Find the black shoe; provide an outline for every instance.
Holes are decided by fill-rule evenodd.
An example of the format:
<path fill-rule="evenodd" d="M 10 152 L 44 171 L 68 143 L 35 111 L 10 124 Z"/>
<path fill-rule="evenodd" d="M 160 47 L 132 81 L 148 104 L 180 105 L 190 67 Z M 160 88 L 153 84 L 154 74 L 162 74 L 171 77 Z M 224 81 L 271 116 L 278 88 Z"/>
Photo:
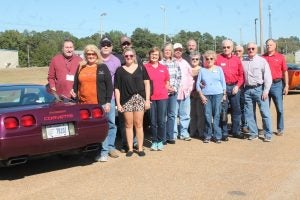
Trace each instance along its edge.
<path fill-rule="evenodd" d="M 166 142 L 170 144 L 175 144 L 177 142 L 174 140 L 167 140 Z"/>
<path fill-rule="evenodd" d="M 133 155 L 133 151 L 129 151 L 126 153 L 126 157 L 131 157 Z"/>
<path fill-rule="evenodd" d="M 141 157 L 145 156 L 145 152 L 143 151 L 137 151 L 137 154 Z"/>
<path fill-rule="evenodd" d="M 167 145 L 167 141 L 162 143 L 164 144 L 162 145 Z"/>
<path fill-rule="evenodd" d="M 129 152 L 127 151 L 129 150 L 127 145 L 124 145 L 122 146 L 120 151 L 123 153 Z"/>
<path fill-rule="evenodd" d="M 244 139 L 244 135 L 242 134 L 234 134 L 234 138 L 240 139 Z"/>
<path fill-rule="evenodd" d="M 225 136 L 221 138 L 223 139 L 221 140 L 225 141 L 229 141 L 229 140 L 228 136 Z"/>

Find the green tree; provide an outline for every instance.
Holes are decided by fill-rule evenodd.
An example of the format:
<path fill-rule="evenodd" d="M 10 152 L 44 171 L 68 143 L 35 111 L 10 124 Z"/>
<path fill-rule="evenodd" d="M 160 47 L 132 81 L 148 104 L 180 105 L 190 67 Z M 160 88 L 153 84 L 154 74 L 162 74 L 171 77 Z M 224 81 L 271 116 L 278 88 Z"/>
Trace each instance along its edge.
<path fill-rule="evenodd" d="M 137 55 L 138 55 L 142 58 L 146 58 L 150 49 L 155 46 L 160 47 L 162 47 L 163 41 L 163 37 L 162 39 L 159 35 L 152 33 L 147 29 L 136 28 L 134 31 L 131 38 L 132 38 Z"/>

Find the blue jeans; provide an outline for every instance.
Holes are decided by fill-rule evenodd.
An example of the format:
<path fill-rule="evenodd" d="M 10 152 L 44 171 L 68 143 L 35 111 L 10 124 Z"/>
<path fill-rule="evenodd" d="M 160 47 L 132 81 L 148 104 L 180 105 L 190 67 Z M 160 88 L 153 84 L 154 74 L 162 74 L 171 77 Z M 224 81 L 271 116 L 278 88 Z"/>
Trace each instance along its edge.
<path fill-rule="evenodd" d="M 163 99 L 165 100 L 152 100 L 151 109 L 150 107 L 151 123 L 151 128 L 152 138 L 152 142 L 162 142 L 165 137 L 166 133 L 166 123 L 167 103 L 168 99 Z"/>
<path fill-rule="evenodd" d="M 232 89 L 236 86 L 234 85 L 231 86 L 227 85 L 226 87 L 227 99 L 225 104 L 226 110 L 227 112 L 228 108 L 228 104 L 230 104 L 231 114 L 231 118 L 232 126 L 231 131 L 233 135 L 239 135 L 240 133 L 241 112 L 240 99 L 240 94 L 241 94 L 240 90 L 234 95 L 232 95 Z M 222 124 L 222 133 L 224 137 L 228 137 L 228 132 L 227 123 L 223 122 L 221 122 Z"/>
<path fill-rule="evenodd" d="M 210 140 L 214 134 L 214 136 L 215 139 L 220 140 L 222 137 L 222 135 L 220 123 L 221 103 L 223 96 L 223 94 L 217 94 L 215 95 L 205 95 L 206 99 L 207 97 L 207 102 L 204 106 L 205 121 L 204 138 Z M 212 122 L 212 118 L 213 120 L 213 125 Z"/>
<path fill-rule="evenodd" d="M 107 137 L 106 138 L 102 143 L 101 156 L 107 156 L 109 151 L 114 150 L 115 148 L 115 143 L 117 128 L 115 122 L 115 111 L 116 113 L 115 106 L 115 99 L 112 99 L 111 102 L 110 112 L 106 115 L 108 120 L 108 124 L 109 128 Z"/>
<path fill-rule="evenodd" d="M 259 107 L 263 125 L 264 133 L 265 137 L 272 137 L 272 124 L 270 111 L 269 104 L 269 99 L 262 101 L 263 86 L 259 86 L 254 88 L 250 88 L 246 86 L 245 89 L 244 93 L 245 97 L 245 112 L 246 122 L 247 120 L 250 135 L 255 136 L 259 135 L 258 134 L 258 130 L 257 125 L 255 118 L 255 114 L 253 109 L 256 104 L 257 103 Z"/>
<path fill-rule="evenodd" d="M 269 104 L 271 100 L 272 99 L 275 105 L 277 116 L 277 128 L 278 132 L 283 131 L 284 129 L 284 121 L 283 104 L 283 85 L 282 81 L 280 81 L 276 83 L 272 83 L 269 93 Z"/>
<path fill-rule="evenodd" d="M 244 88 L 241 88 L 240 100 L 241 116 L 241 128 L 247 127 L 247 123 L 245 118 L 245 114 L 244 109 L 245 111 L 244 106 L 245 102 L 244 95 Z"/>
<path fill-rule="evenodd" d="M 190 97 L 186 97 L 185 99 L 181 100 L 177 100 L 176 113 L 176 114 L 178 113 L 179 121 L 179 125 L 178 127 L 176 122 L 175 124 L 174 129 L 174 138 L 177 138 L 178 134 L 181 139 L 190 137 L 189 134 L 188 129 L 190 121 L 190 111 L 191 107 L 190 102 Z"/>
<path fill-rule="evenodd" d="M 174 140 L 174 131 L 175 121 L 177 124 L 177 117 L 176 112 L 177 108 L 177 93 L 176 93 L 169 95 L 169 97 L 167 103 L 167 114 L 166 131 L 166 136 L 163 141 L 166 142 L 166 140 Z"/>

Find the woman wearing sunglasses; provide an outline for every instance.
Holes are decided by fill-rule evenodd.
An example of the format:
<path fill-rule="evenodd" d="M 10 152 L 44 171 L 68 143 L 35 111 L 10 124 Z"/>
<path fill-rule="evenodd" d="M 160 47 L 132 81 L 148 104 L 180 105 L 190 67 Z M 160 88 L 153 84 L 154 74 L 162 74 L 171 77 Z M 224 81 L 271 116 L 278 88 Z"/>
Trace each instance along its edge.
<path fill-rule="evenodd" d="M 196 83 L 200 69 L 201 69 L 201 54 L 197 51 L 192 51 L 190 55 L 190 61 L 192 68 L 192 70 L 191 70 L 194 81 L 193 89 L 190 96 L 191 100 L 191 108 L 190 118 L 191 116 L 190 125 L 190 136 L 198 137 L 203 138 L 204 124 L 204 107 L 202 103 L 201 102 L 199 94 L 196 89 Z"/>
<path fill-rule="evenodd" d="M 133 131 L 134 126 L 138 145 L 138 149 L 137 154 L 140 156 L 145 156 L 145 152 L 143 150 L 143 142 L 144 138 L 143 123 L 144 111 L 150 108 L 150 86 L 149 77 L 146 70 L 145 70 L 144 66 L 138 64 L 136 60 L 136 53 L 134 49 L 130 48 L 125 48 L 123 55 L 125 59 L 125 65 L 117 69 L 115 77 L 115 94 L 117 107 L 118 111 L 124 114 L 125 124 L 125 130 L 128 147 L 128 151 L 125 156 L 130 157 L 133 155 L 133 140 L 134 136 Z"/>
<path fill-rule="evenodd" d="M 204 133 L 204 138 L 203 143 L 209 143 L 212 138 L 217 143 L 221 143 L 222 135 L 220 123 L 221 103 L 222 101 L 226 100 L 226 86 L 224 74 L 221 67 L 215 65 L 216 55 L 217 54 L 213 51 L 210 50 L 205 52 L 204 56 L 205 64 L 205 68 L 200 69 L 196 85 L 197 90 L 199 93 L 201 101 L 204 105 L 205 126 Z M 213 124 L 211 123 L 213 119 Z"/>

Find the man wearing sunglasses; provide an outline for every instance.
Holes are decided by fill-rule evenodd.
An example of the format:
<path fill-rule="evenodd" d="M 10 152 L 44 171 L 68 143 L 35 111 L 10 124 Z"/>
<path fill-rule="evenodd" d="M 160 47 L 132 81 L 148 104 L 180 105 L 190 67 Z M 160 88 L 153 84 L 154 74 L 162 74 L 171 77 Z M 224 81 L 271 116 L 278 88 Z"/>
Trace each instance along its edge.
<path fill-rule="evenodd" d="M 132 48 L 133 46 L 131 38 L 125 35 L 123 35 L 122 37 L 121 35 L 120 42 L 122 52 L 119 54 L 113 54 L 118 57 L 120 61 L 122 66 L 125 65 L 125 61 L 124 57 L 122 53 L 126 48 Z M 139 56 L 136 56 L 137 62 L 140 65 L 144 64 L 143 63 Z"/>
<path fill-rule="evenodd" d="M 270 68 L 268 62 L 263 58 L 257 55 L 257 45 L 251 42 L 247 44 L 247 50 L 248 56 L 244 59 L 243 64 L 245 79 L 244 97 L 245 99 L 245 114 L 246 120 L 248 124 L 249 132 L 250 136 L 249 136 L 248 140 L 254 140 L 258 138 L 258 131 L 256 119 L 255 114 L 255 108 L 257 103 L 261 114 L 264 132 L 264 142 L 270 142 L 272 137 L 272 124 L 268 97 L 270 89 L 272 82 L 272 77 Z"/>
<path fill-rule="evenodd" d="M 243 139 L 243 136 L 240 131 L 241 114 L 240 99 L 241 92 L 240 89 L 244 83 L 244 74 L 242 65 L 241 61 L 237 56 L 233 55 L 233 42 L 227 39 L 222 41 L 222 45 L 223 53 L 218 55 L 215 64 L 221 67 L 224 73 L 226 84 L 226 93 L 227 97 L 224 104 L 226 112 L 230 104 L 231 116 L 232 126 L 231 131 L 232 135 L 237 138 Z M 227 122 L 222 120 L 222 132 L 224 141 L 228 141 L 228 135 Z"/>
<path fill-rule="evenodd" d="M 100 156 L 97 156 L 97 161 L 104 162 L 108 161 L 108 155 L 113 158 L 115 158 L 119 157 L 119 156 L 115 147 L 115 143 L 117 128 L 115 122 L 115 112 L 116 114 L 115 105 L 115 99 L 114 94 L 113 94 L 111 102 L 110 110 L 107 114 L 108 121 L 109 127 L 108 134 L 106 138 L 102 144 L 102 148 L 100 154 Z M 111 38 L 107 35 L 104 35 L 101 39 L 99 45 L 100 52 L 104 63 L 107 65 L 110 72 L 111 74 L 113 84 L 114 82 L 114 78 L 117 68 L 121 66 L 120 60 L 115 56 L 112 53 L 112 51 L 113 47 Z"/>

